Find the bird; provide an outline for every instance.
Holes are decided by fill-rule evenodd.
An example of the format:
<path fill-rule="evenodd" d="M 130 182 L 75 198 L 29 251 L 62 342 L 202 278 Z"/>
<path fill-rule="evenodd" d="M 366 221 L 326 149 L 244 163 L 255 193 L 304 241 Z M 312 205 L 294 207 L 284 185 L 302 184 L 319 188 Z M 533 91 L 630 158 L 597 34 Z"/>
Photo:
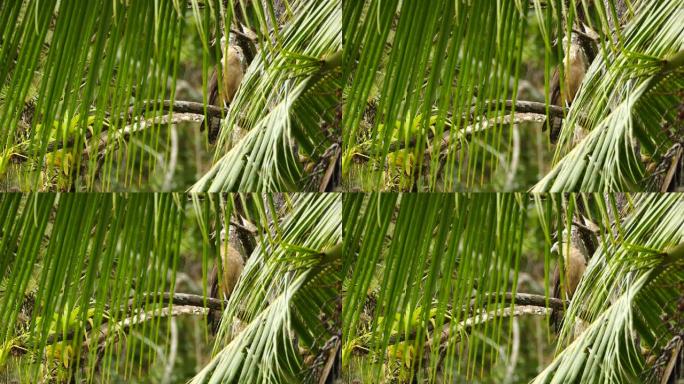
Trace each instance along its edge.
<path fill-rule="evenodd" d="M 242 49 L 237 45 L 229 45 L 226 50 L 223 38 L 221 44 L 222 46 L 221 51 L 226 54 L 222 58 L 221 62 L 222 66 L 222 90 L 218 85 L 218 71 L 215 69 L 209 82 L 208 92 L 209 96 L 208 100 L 209 104 L 220 107 L 224 107 L 224 105 L 228 105 L 232 102 L 242 80 L 244 73 L 242 66 Z"/>
<path fill-rule="evenodd" d="M 589 61 L 586 53 L 577 35 L 571 33 L 569 48 L 567 36 L 562 39 L 563 51 L 565 55 L 563 60 L 564 80 L 563 88 L 561 87 L 560 76 L 560 70 L 556 68 L 552 77 L 550 91 L 551 95 L 550 104 L 565 107 L 571 105 L 583 81 L 589 66 Z M 559 117 L 553 117 L 550 123 L 550 139 L 553 144 L 557 143 L 560 132 L 562 119 Z M 582 139 L 582 132 L 578 132 L 574 140 L 575 143 Z"/>
<path fill-rule="evenodd" d="M 231 297 L 240 276 L 244 268 L 244 260 L 240 252 L 231 245 L 225 238 L 223 230 L 222 232 L 220 248 L 221 266 L 221 274 L 219 275 L 218 263 L 214 265 L 210 277 L 210 297 L 227 300 Z M 223 311 L 215 310 L 210 310 L 207 319 L 207 321 L 213 334 L 217 333 Z"/>
<path fill-rule="evenodd" d="M 238 45 L 230 45 L 226 48 L 225 36 L 221 40 L 221 53 L 222 51 L 221 68 L 222 86 L 219 88 L 218 75 L 218 70 L 214 69 L 208 85 L 208 104 L 222 108 L 228 106 L 232 102 L 244 76 L 242 64 L 242 59 L 243 55 L 242 50 Z M 217 136 L 220 121 L 210 123 L 209 137 L 212 143 Z"/>
<path fill-rule="evenodd" d="M 563 258 L 562 266 L 564 270 L 563 278 L 561 283 L 560 269 L 561 265 L 557 265 L 555 269 L 552 281 L 552 288 L 551 297 L 557 298 L 568 301 L 572 300 L 581 279 L 586 269 L 588 253 L 577 231 L 572 229 L 570 239 L 567 238 L 565 230 L 561 236 L 561 241 L 555 243 L 551 250 L 552 253 L 560 253 Z M 560 330 L 562 323 L 562 311 L 552 311 L 549 321 L 553 329 L 557 332 Z"/>

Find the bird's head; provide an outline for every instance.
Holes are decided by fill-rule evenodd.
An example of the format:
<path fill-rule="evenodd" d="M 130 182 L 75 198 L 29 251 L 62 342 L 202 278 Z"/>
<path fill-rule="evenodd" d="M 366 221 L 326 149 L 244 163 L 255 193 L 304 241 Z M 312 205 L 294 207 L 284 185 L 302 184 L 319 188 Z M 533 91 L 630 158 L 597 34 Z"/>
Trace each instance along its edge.
<path fill-rule="evenodd" d="M 242 49 L 238 44 L 228 42 L 225 35 L 221 37 L 220 42 L 221 51 L 222 53 L 226 53 L 226 51 L 228 55 L 236 55 L 240 58 L 241 62 L 243 58 L 244 57 Z"/>
<path fill-rule="evenodd" d="M 218 236 L 218 240 L 222 243 L 228 241 L 228 233 L 227 233 L 225 228 L 223 228 L 219 231 L 214 231 L 210 233 L 209 237 L 212 242 L 216 240 Z"/>
<path fill-rule="evenodd" d="M 568 233 L 566 229 L 561 230 L 563 231 L 554 232 L 553 239 L 554 242 L 550 250 L 551 254 L 559 254 L 565 251 L 568 243 Z"/>
<path fill-rule="evenodd" d="M 588 257 L 588 253 L 586 248 L 575 228 L 573 227 L 571 234 L 569 235 L 566 229 L 554 236 L 555 241 L 550 250 L 551 253 L 555 255 L 562 255 L 565 260 L 570 256 L 577 256 L 581 255 L 585 261 Z"/>
<path fill-rule="evenodd" d="M 588 60 L 585 52 L 579 37 L 576 33 L 572 33 L 569 42 L 569 47 L 568 44 L 568 39 L 566 35 L 562 40 L 563 54 L 567 56 L 565 61 L 572 63 L 574 62 L 585 67 L 589 66 L 588 65 Z"/>

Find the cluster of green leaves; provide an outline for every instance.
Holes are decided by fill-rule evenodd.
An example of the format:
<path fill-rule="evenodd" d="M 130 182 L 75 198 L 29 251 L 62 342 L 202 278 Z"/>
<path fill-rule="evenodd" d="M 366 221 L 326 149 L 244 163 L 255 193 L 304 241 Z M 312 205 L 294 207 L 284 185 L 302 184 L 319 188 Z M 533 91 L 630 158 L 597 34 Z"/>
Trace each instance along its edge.
<path fill-rule="evenodd" d="M 567 311 L 557 347 L 559 353 L 554 361 L 535 379 L 534 383 L 567 382 L 595 382 L 618 383 L 634 381 L 653 382 L 661 379 L 644 370 L 654 368 L 645 364 L 645 350 L 657 355 L 678 332 L 676 323 L 673 328 L 669 322 L 678 311 L 677 302 L 681 297 L 681 287 L 684 282 L 684 223 L 681 218 L 684 213 L 684 196 L 677 194 L 641 194 L 633 196 L 629 213 L 620 221 L 600 223 L 602 242 L 590 261 L 584 276 Z M 573 326 L 579 320 L 591 325 L 579 336 L 573 334 Z"/>
<path fill-rule="evenodd" d="M 312 373 L 302 369 L 313 369 L 302 364 L 302 351 L 307 351 L 307 355 L 317 356 L 330 338 L 339 337 L 339 319 L 341 308 L 338 304 L 341 280 L 342 240 L 342 200 L 338 194 L 299 194 L 281 219 L 272 221 L 273 227 L 264 235 L 246 264 L 240 282 L 231 296 L 223 314 L 215 347 L 216 355 L 191 382 L 196 383 L 218 380 L 225 382 L 264 382 L 268 383 L 301 382 Z M 271 210 L 271 215 L 278 215 L 277 211 Z"/>
<path fill-rule="evenodd" d="M 158 115 L 161 105 L 142 104 L 146 100 L 174 99 L 175 80 L 184 18 L 185 5 L 178 1 L 157 3 L 143 2 L 124 4 L 114 1 L 50 1 L 38 3 L 21 1 L 4 2 L 0 8 L 0 29 L 3 43 L 0 55 L 0 83 L 3 87 L 3 98 L 0 104 L 0 133 L 3 166 L 17 159 L 30 162 L 33 166 L 21 168 L 25 172 L 30 172 L 31 189 L 51 189 L 49 182 L 41 179 L 41 173 L 50 166 L 44 162 L 49 151 L 63 145 L 72 157 L 67 185 L 78 183 L 81 175 L 87 188 L 92 190 L 101 163 L 103 173 L 128 185 L 141 182 L 142 169 L 135 169 L 147 159 L 149 168 L 153 169 L 157 160 L 142 149 L 146 146 L 158 149 L 161 136 L 158 125 L 139 134 L 141 145 L 126 146 L 125 156 L 114 150 L 136 129 L 128 115 L 137 117 Z M 65 136 L 54 123 L 73 119 L 79 120 Z M 98 149 L 99 142 L 87 144 L 89 136 L 106 137 L 107 146 Z M 33 109 L 31 121 L 21 121 L 28 102 Z M 110 175 L 113 162 L 127 162 L 115 175 Z M 108 177 L 104 177 L 103 189 L 108 189 Z"/>
<path fill-rule="evenodd" d="M 222 190 L 265 191 L 301 190 L 301 183 L 307 184 L 311 175 L 302 174 L 296 151 L 317 161 L 329 146 L 340 141 L 338 107 L 340 103 L 342 34 L 341 20 L 342 14 L 341 0 L 327 1 L 297 1 L 292 18 L 281 30 L 275 29 L 272 34 L 261 35 L 261 50 L 246 72 L 240 91 L 231 105 L 225 124 L 220 133 L 214 166 L 193 186 L 192 191 L 218 191 Z M 233 145 L 230 139 L 233 131 L 247 131 L 240 145 Z"/>
<path fill-rule="evenodd" d="M 359 218 L 346 229 L 345 245 L 346 263 L 351 283 L 345 285 L 343 328 L 345 345 L 356 337 L 359 318 L 366 302 L 366 297 L 371 280 L 378 279 L 380 287 L 367 345 L 372 355 L 380 359 L 373 380 L 379 381 L 383 362 L 393 334 L 411 333 L 405 351 L 412 350 L 413 374 L 417 375 L 425 369 L 434 380 L 440 368 L 445 374 L 445 381 L 452 381 L 458 359 L 464 353 L 464 343 L 447 342 L 441 347 L 439 334 L 445 326 L 450 337 L 463 331 L 458 324 L 473 315 L 469 311 L 471 298 L 476 301 L 475 308 L 499 309 L 505 303 L 495 296 L 486 296 L 490 292 L 515 292 L 517 281 L 516 266 L 520 259 L 521 233 L 526 218 L 525 199 L 523 195 L 464 195 L 388 194 L 365 196 L 349 195 L 350 216 Z M 466 369 L 473 372 L 479 348 L 487 348 L 473 341 L 469 345 Z M 498 341 L 508 320 L 500 320 L 482 331 Z M 420 311 L 420 320 L 414 321 L 412 315 Z M 422 325 L 416 329 L 404 327 L 417 323 Z M 432 348 L 424 348 L 428 339 L 432 340 Z M 395 322 L 381 321 L 390 318 Z M 443 361 L 440 355 L 447 354 Z"/>
<path fill-rule="evenodd" d="M 367 105 L 373 85 L 379 89 L 377 110 L 369 138 L 374 144 L 369 154 L 371 162 L 383 166 L 392 145 L 393 129 L 379 130 L 378 126 L 393 127 L 396 121 L 410 121 L 409 125 L 420 116 L 436 115 L 436 122 L 423 118 L 413 135 L 396 134 L 400 143 L 411 143 L 416 172 L 413 183 L 421 183 L 426 150 L 429 144 L 433 148 L 428 185 L 433 189 L 436 183 L 442 137 L 446 133 L 450 143 L 464 144 L 464 136 L 459 133 L 469 124 L 468 118 L 461 118 L 474 106 L 476 115 L 484 113 L 499 116 L 504 112 L 498 107 L 486 106 L 486 100 L 514 99 L 517 81 L 512 88 L 508 78 L 517 76 L 525 26 L 527 7 L 518 2 L 477 2 L 471 3 L 447 1 L 432 2 L 428 7 L 410 2 L 369 2 L 346 2 L 344 14 L 345 40 L 345 70 L 349 77 L 348 89 L 345 93 L 345 115 L 343 141 L 347 151 L 353 151 L 358 141 L 361 117 Z M 480 175 L 485 171 L 453 166 L 464 163 L 463 152 L 449 151 L 445 174 L 451 175 L 455 169 L 459 171 L 458 181 L 470 186 L 481 184 Z M 495 129 L 483 132 L 483 140 L 493 145 L 504 140 L 501 124 L 497 124 Z M 492 156 L 481 148 L 468 155 L 471 168 L 479 162 L 475 159 Z M 445 180 L 444 190 L 454 190 L 454 180 Z M 428 140 L 428 133 L 431 129 L 435 134 Z M 379 179 L 376 188 L 383 188 Z"/>
<path fill-rule="evenodd" d="M 629 191 L 651 189 L 659 190 L 661 186 L 644 184 L 646 173 L 641 155 L 657 164 L 671 147 L 682 140 L 681 124 L 677 115 L 684 87 L 684 33 L 681 26 L 684 21 L 684 0 L 635 2 L 634 15 L 623 27 L 602 24 L 593 27 L 609 38 L 600 40 L 600 51 L 587 73 L 583 88 L 575 98 L 566 118 L 554 160 L 555 167 L 533 188 L 534 192 L 579 190 L 584 191 Z M 574 149 L 571 144 L 574 130 L 588 130 L 588 136 Z M 607 20 L 609 15 L 601 13 L 599 20 Z"/>

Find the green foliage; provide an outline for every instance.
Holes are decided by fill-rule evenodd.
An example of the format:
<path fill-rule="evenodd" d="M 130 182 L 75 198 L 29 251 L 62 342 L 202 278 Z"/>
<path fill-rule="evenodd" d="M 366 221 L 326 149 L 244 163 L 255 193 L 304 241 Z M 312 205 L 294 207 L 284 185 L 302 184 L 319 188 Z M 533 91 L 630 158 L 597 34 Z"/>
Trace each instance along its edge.
<path fill-rule="evenodd" d="M 243 78 L 240 92 L 235 97 L 218 140 L 218 147 L 213 166 L 191 189 L 196 192 L 229 190 L 260 191 L 300 190 L 302 183 L 311 189 L 311 175 L 304 174 L 297 160 L 296 143 L 299 153 L 316 160 L 334 143 L 339 143 L 339 112 L 341 81 L 341 64 L 339 59 L 342 49 L 341 0 L 327 1 L 296 1 L 295 16 L 277 33 L 276 45 L 264 45 Z M 230 140 L 231 132 L 245 132 L 241 145 L 234 146 Z"/>
<path fill-rule="evenodd" d="M 640 349 L 660 352 L 677 333 L 677 302 L 684 279 L 680 253 L 684 236 L 684 197 L 678 194 L 599 195 L 451 194 L 351 194 L 345 196 L 346 213 L 355 218 L 345 229 L 345 271 L 343 324 L 343 367 L 349 381 L 360 379 L 375 382 L 409 381 L 450 382 L 457 380 L 496 382 L 515 373 L 518 382 L 539 375 L 534 382 L 624 382 L 647 379 L 650 370 Z M 540 324 L 548 319 L 521 321 L 514 326 L 514 311 L 531 310 L 520 317 L 543 316 L 549 312 L 505 300 L 504 293 L 523 292 L 521 274 L 527 274 L 527 291 L 548 296 L 554 256 L 550 253 L 553 233 L 572 230 L 579 207 L 597 227 L 598 246 L 564 316 L 563 327 L 556 345 L 558 354 L 547 365 L 528 367 L 540 361 L 526 356 L 527 364 L 511 358 L 513 344 L 529 343 L 525 336 L 513 336 L 515 327 L 525 327 L 527 332 L 536 334 L 539 351 L 549 353 L 547 330 L 539 331 Z M 544 284 L 528 281 L 532 273 Z M 660 317 L 671 319 L 665 325 Z"/>
<path fill-rule="evenodd" d="M 211 380 L 222 380 L 228 382 L 307 382 L 316 379 L 312 368 L 304 366 L 299 351 L 303 349 L 316 355 L 331 338 L 339 337 L 339 288 L 342 278 L 340 271 L 342 231 L 342 200 L 337 194 L 300 194 L 293 202 L 293 207 L 278 223 L 275 234 L 279 240 L 260 243 L 245 267 L 241 280 L 226 306 L 215 346 L 216 355 L 191 382 L 201 383 Z"/>
<path fill-rule="evenodd" d="M 681 34 L 683 0 L 602 1 L 433 1 L 428 8 L 416 3 L 396 0 L 344 3 L 345 58 L 344 160 L 343 173 L 350 188 L 366 190 L 415 190 L 442 191 L 481 190 L 522 190 L 534 187 L 534 191 L 591 191 L 658 190 L 663 179 L 652 168 L 664 161 L 669 150 L 683 139 L 677 110 L 681 103 L 682 74 L 680 57 L 684 44 Z M 540 128 L 548 113 L 535 113 L 503 108 L 499 101 L 540 101 L 549 106 L 551 73 L 567 54 L 559 43 L 582 19 L 599 38 L 589 43 L 598 52 L 564 121 L 560 141 L 554 150 Z M 400 138 L 404 120 L 418 125 L 420 132 L 410 146 L 412 156 L 396 153 L 395 139 Z M 435 115 L 434 121 L 416 121 L 418 116 Z M 399 157 L 400 171 L 386 161 Z M 560 79 L 566 77 L 560 65 Z"/>
<path fill-rule="evenodd" d="M 317 357 L 331 338 L 338 337 L 339 307 L 335 300 L 339 293 L 341 253 L 341 198 L 335 194 L 255 195 L 106 194 L 8 194 L 0 195 L 0 342 L 0 374 L 4 379 L 24 382 L 57 381 L 115 382 L 123 380 L 140 382 L 183 381 L 197 375 L 231 383 L 241 377 L 256 377 L 258 381 L 315 380 L 317 372 L 303 361 L 304 355 Z M 243 214 L 255 227 L 256 250 L 247 256 L 245 271 L 228 303 L 218 338 L 214 339 L 215 357 L 203 345 L 207 342 L 204 316 L 195 316 L 194 322 L 174 318 L 182 314 L 203 315 L 201 307 L 188 314 L 187 307 L 169 303 L 155 292 L 208 294 L 207 277 L 220 243 L 219 228 L 229 228 Z M 240 216 L 235 215 L 236 205 L 240 206 Z M 266 332 L 274 337 L 258 338 Z"/>
<path fill-rule="evenodd" d="M 339 106 L 341 40 L 341 1 L 319 2 L 305 0 L 255 2 L 240 0 L 133 2 L 103 0 L 49 1 L 38 4 L 30 1 L 3 2 L 0 6 L 0 131 L 0 180 L 11 188 L 25 190 L 183 190 L 195 183 L 194 190 L 270 191 L 318 189 L 314 179 L 321 175 L 303 174 L 296 157 L 298 150 L 317 162 L 330 146 L 339 142 Z M 207 103 L 207 82 L 221 55 L 218 40 L 225 31 L 243 29 L 238 19 L 248 24 L 256 37 L 248 42 L 250 49 L 247 73 L 236 99 L 227 112 L 217 147 L 207 148 L 206 136 L 196 130 L 197 120 L 187 124 L 187 118 L 161 106 L 160 100 L 179 101 L 181 97 Z M 94 118 L 65 124 L 76 115 Z M 225 41 L 232 41 L 236 34 L 228 31 Z M 212 150 L 214 161 L 204 158 Z M 188 162 L 195 167 L 187 175 Z"/>

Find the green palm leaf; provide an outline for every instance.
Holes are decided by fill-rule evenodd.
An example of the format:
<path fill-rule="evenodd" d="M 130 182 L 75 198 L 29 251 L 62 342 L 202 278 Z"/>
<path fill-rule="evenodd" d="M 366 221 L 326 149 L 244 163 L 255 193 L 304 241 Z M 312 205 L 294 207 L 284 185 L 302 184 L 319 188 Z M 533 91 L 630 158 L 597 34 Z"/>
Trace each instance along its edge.
<path fill-rule="evenodd" d="M 225 154 L 216 156 L 214 167 L 193 186 L 192 191 L 218 191 L 222 190 L 261 191 L 294 190 L 304 176 L 297 160 L 294 144 L 299 145 L 299 152 L 311 157 L 321 154 L 331 145 L 339 141 L 339 133 L 332 124 L 336 118 L 340 84 L 340 64 L 335 59 L 337 52 L 341 51 L 341 1 L 318 2 L 301 0 L 295 10 L 297 15 L 283 29 L 275 43 L 278 49 L 262 50 L 245 74 L 240 91 L 236 96 L 219 139 L 219 146 Z M 237 130 L 247 131 L 243 145 L 231 147 L 230 134 Z"/>
<path fill-rule="evenodd" d="M 635 17 L 627 23 L 617 44 L 604 47 L 587 73 L 588 79 L 573 103 L 559 142 L 569 144 L 574 130 L 584 129 L 590 132 L 587 138 L 561 159 L 563 146 L 559 146 L 556 154 L 558 162 L 555 168 L 534 187 L 533 191 L 567 191 L 571 190 L 592 191 L 610 190 L 614 191 L 639 190 L 646 176 L 640 153 L 658 162 L 676 142 L 673 135 L 667 131 L 668 122 L 676 121 L 675 113 L 682 100 L 678 94 L 684 86 L 684 79 L 681 60 L 684 54 L 684 33 L 680 27 L 684 20 L 681 1 L 640 1 L 635 10 Z M 652 184 L 649 188 L 659 188 Z"/>

